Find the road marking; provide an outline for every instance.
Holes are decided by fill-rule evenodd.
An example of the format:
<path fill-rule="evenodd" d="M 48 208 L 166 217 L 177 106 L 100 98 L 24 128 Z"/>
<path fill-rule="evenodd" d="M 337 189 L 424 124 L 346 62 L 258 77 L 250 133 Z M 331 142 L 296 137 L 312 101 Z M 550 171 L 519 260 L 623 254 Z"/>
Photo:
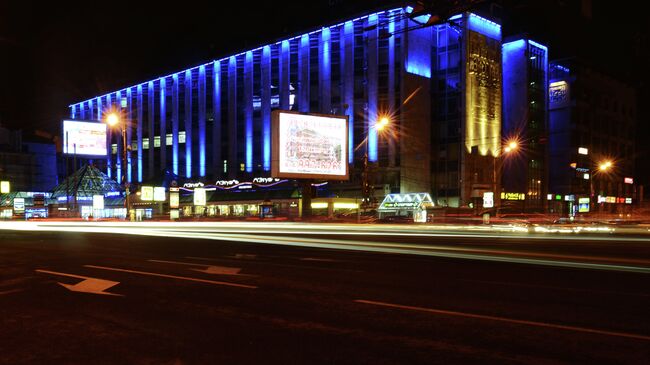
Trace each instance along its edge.
<path fill-rule="evenodd" d="M 150 259 L 149 262 L 166 263 L 182 265 L 193 266 L 198 266 L 205 267 L 205 269 L 191 269 L 191 270 L 205 273 L 210 274 L 227 275 L 240 276 L 249 276 L 251 275 L 240 274 L 241 268 L 210 265 L 182 262 L 162 260 L 156 260 Z"/>
<path fill-rule="evenodd" d="M 39 269 L 35 269 L 36 272 L 76 278 L 85 280 L 73 285 L 57 282 L 60 285 L 71 291 L 95 294 L 117 296 L 124 296 L 120 294 L 111 293 L 104 291 L 114 286 L 119 284 L 119 282 L 71 274 L 63 273 Z"/>
<path fill-rule="evenodd" d="M 650 341 L 650 336 L 627 333 L 602 330 L 580 327 L 554 324 L 541 322 L 522 320 L 500 317 L 460 312 L 436 309 L 412 306 L 373 301 L 358 299 L 354 302 L 360 303 L 386 307 L 423 312 L 454 316 L 487 320 L 547 328 L 567 330 L 569 331 L 589 333 L 642 340 L 646 341 Z"/>
<path fill-rule="evenodd" d="M 252 289 L 256 289 L 258 287 L 255 286 L 226 282 L 210 280 L 187 277 L 155 273 L 140 271 L 117 268 L 105 267 L 101 266 L 89 265 L 84 265 L 84 267 L 113 271 L 152 276 L 169 278 L 183 280 L 199 282 L 212 284 L 244 288 Z"/>
<path fill-rule="evenodd" d="M 306 258 L 301 258 L 298 260 L 303 261 L 308 261 L 325 262 L 339 262 L 339 260 L 323 258 L 319 258 L 305 257 Z"/>

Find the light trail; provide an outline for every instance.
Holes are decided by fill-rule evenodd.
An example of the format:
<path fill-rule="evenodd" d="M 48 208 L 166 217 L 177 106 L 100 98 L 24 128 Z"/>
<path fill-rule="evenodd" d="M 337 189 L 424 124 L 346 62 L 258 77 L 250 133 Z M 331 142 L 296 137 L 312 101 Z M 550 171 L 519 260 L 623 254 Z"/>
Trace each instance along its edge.
<path fill-rule="evenodd" d="M 77 222 L 58 222 L 54 223 L 30 222 L 2 222 L 0 229 L 8 229 L 34 231 L 54 231 L 119 234 L 165 237 L 202 239 L 235 242 L 268 244 L 359 251 L 379 252 L 487 261 L 562 267 L 644 273 L 650 273 L 650 261 L 644 260 L 593 256 L 556 254 L 510 250 L 495 250 L 425 244 L 386 242 L 376 242 L 365 240 L 345 240 L 320 237 L 303 237 L 299 235 L 313 235 L 394 236 L 507 239 L 529 240 L 534 238 L 548 240 L 556 239 L 565 240 L 570 237 L 528 234 L 513 234 L 505 236 L 497 234 L 481 233 L 440 232 L 425 226 L 414 227 L 408 231 L 403 227 L 399 227 L 398 232 L 390 231 L 391 227 L 380 226 L 382 231 L 367 231 L 377 226 L 303 224 L 299 223 L 270 223 L 230 222 L 217 224 L 204 222 L 143 223 L 115 222 L 85 224 Z M 612 240 L 611 236 L 605 237 L 589 237 L 571 235 L 570 239 L 599 240 Z M 646 239 L 634 237 L 616 237 L 616 241 L 650 242 Z"/>

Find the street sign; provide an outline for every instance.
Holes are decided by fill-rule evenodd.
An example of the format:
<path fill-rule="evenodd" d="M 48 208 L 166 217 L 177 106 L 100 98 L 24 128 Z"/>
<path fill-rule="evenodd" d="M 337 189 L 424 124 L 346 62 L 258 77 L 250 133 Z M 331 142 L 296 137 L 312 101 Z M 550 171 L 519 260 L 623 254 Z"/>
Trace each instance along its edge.
<path fill-rule="evenodd" d="M 194 197 L 193 201 L 195 206 L 205 206 L 206 204 L 206 192 L 204 188 L 195 188 L 194 191 Z"/>
<path fill-rule="evenodd" d="M 10 193 L 10 182 L 8 181 L 0 181 L 0 193 L 5 194 Z"/>
<path fill-rule="evenodd" d="M 484 192 L 483 195 L 483 207 L 486 208 L 490 208 L 494 207 L 494 193 L 492 192 Z"/>
<path fill-rule="evenodd" d="M 165 187 L 154 187 L 153 194 L 153 200 L 156 201 L 165 201 L 166 199 L 166 192 Z"/>

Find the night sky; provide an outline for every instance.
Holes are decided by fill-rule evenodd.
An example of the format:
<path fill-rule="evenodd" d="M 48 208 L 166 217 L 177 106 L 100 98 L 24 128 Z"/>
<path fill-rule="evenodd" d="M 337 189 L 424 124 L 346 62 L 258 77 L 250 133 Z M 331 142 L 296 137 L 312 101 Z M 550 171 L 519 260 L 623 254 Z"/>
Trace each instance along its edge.
<path fill-rule="evenodd" d="M 98 2 L 39 2 L 28 0 L 15 1 L 0 0 L 0 67 L 2 74 L 0 85 L 0 124 L 9 128 L 40 129 L 57 134 L 61 118 L 67 116 L 69 104 L 250 48 L 328 23 L 332 23 L 394 1 L 362 1 L 340 0 L 237 2 L 226 5 L 218 1 L 183 1 L 167 7 L 162 1 L 150 2 L 120 1 Z M 648 96 L 650 77 L 645 70 L 650 63 L 648 31 L 650 19 L 642 10 L 617 7 L 614 2 L 595 1 L 590 8 L 581 6 L 588 1 L 576 0 L 522 1 L 502 0 L 500 13 L 503 19 L 504 35 L 526 32 L 540 41 L 549 45 L 551 59 L 579 55 L 638 89 L 640 106 Z M 648 159 L 647 139 L 650 135 L 649 123 L 639 107 L 638 149 L 640 162 Z M 645 166 L 638 166 L 639 173 L 645 172 Z"/>

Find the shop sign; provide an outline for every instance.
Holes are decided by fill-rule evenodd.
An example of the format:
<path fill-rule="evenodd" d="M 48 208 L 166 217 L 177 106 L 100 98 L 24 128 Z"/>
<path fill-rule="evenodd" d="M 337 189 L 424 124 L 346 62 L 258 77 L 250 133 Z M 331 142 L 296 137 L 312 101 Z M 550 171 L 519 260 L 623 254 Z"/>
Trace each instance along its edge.
<path fill-rule="evenodd" d="M 206 204 L 206 192 L 204 188 L 198 188 L 198 187 L 194 189 L 194 191 L 193 202 L 195 206 L 205 206 Z"/>
<path fill-rule="evenodd" d="M 411 208 L 411 209 L 415 208 L 420 204 L 417 202 L 388 202 L 383 205 L 383 207 L 388 208 Z"/>
<path fill-rule="evenodd" d="M 586 213 L 589 212 L 590 208 L 590 200 L 588 197 L 578 198 L 578 212 L 582 213 Z"/>
<path fill-rule="evenodd" d="M 96 210 L 100 210 L 104 209 L 104 196 L 102 195 L 93 195 L 93 209 Z"/>
<path fill-rule="evenodd" d="M 501 195 L 501 199 L 504 200 L 517 200 L 521 201 L 525 200 L 525 194 L 521 193 L 502 192 Z"/>
<path fill-rule="evenodd" d="M 10 182 L 8 181 L 0 181 L 0 193 L 5 194 L 10 193 Z"/>
<path fill-rule="evenodd" d="M 188 183 L 184 183 L 183 187 L 186 188 L 197 188 L 204 187 L 204 184 L 201 182 L 192 182 Z"/>
<path fill-rule="evenodd" d="M 632 198 L 625 198 L 625 204 L 632 204 Z"/>
<path fill-rule="evenodd" d="M 15 212 L 20 213 L 24 212 L 25 208 L 25 202 L 24 198 L 14 198 L 14 202 L 13 203 Z"/>
<path fill-rule="evenodd" d="M 161 202 L 166 200 L 166 191 L 165 187 L 154 187 L 153 196 L 153 200 Z"/>
<path fill-rule="evenodd" d="M 486 208 L 492 208 L 494 205 L 494 193 L 492 192 L 484 192 L 483 195 L 483 207 Z"/>
<path fill-rule="evenodd" d="M 154 193 L 154 188 L 151 186 L 142 186 L 141 188 L 141 192 L 140 199 L 143 201 L 153 201 Z"/>
<path fill-rule="evenodd" d="M 178 208 L 179 206 L 179 192 L 177 191 L 170 191 L 170 208 Z"/>
<path fill-rule="evenodd" d="M 629 177 L 625 177 L 624 179 L 624 183 L 627 184 L 634 184 L 634 182 L 633 178 Z"/>

